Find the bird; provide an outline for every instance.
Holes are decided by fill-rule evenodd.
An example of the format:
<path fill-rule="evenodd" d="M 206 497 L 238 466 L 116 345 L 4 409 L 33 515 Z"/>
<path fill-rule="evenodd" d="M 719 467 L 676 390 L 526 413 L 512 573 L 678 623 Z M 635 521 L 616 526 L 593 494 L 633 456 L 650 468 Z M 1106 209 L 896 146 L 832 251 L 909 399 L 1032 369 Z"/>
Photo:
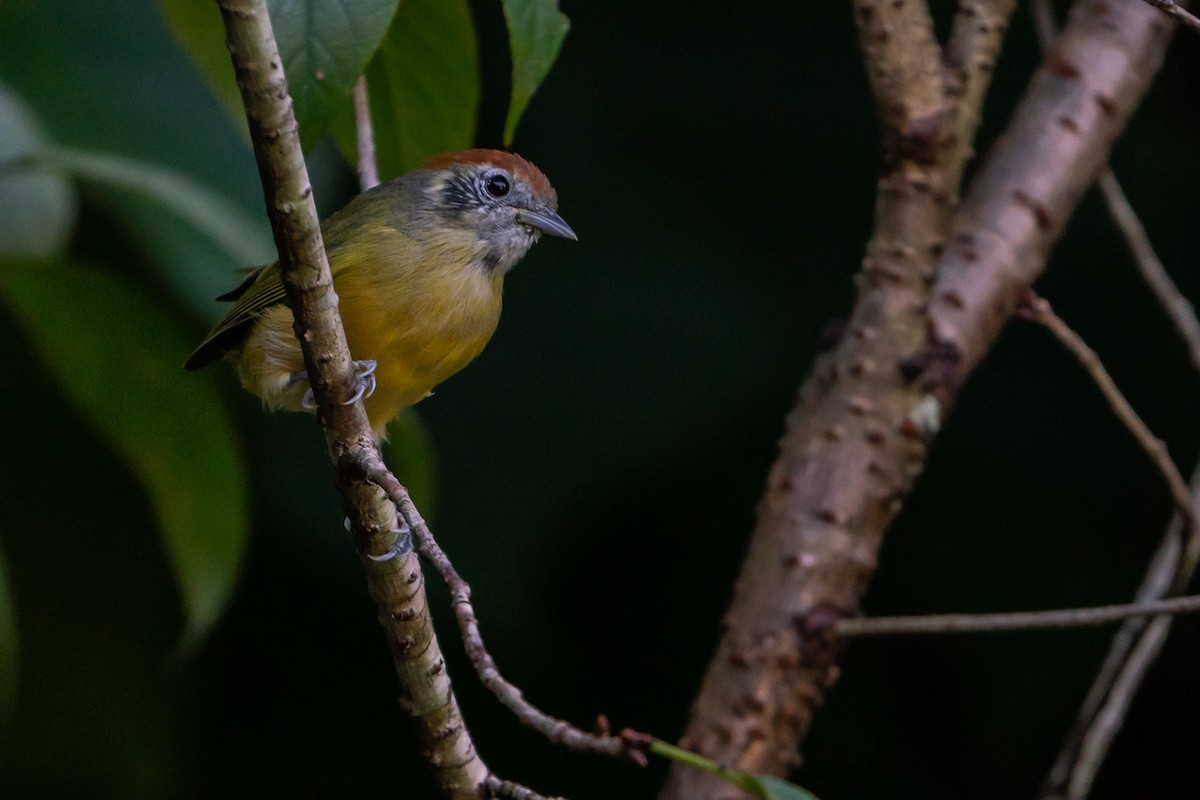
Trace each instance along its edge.
<path fill-rule="evenodd" d="M 438 154 L 408 173 L 359 194 L 322 223 L 321 228 L 340 311 L 357 376 L 357 390 L 348 403 L 361 399 L 375 437 L 382 442 L 389 422 L 475 358 L 492 337 L 500 317 L 504 277 L 544 234 L 577 241 L 577 235 L 558 213 L 557 194 L 541 170 L 514 152 L 485 149 L 471 149 Z M 311 411 L 315 405 L 277 262 L 254 269 L 238 287 L 216 299 L 235 302 L 231 310 L 216 324 L 183 365 L 186 370 L 197 370 L 223 357 L 235 362 L 241 385 L 273 410 Z"/>

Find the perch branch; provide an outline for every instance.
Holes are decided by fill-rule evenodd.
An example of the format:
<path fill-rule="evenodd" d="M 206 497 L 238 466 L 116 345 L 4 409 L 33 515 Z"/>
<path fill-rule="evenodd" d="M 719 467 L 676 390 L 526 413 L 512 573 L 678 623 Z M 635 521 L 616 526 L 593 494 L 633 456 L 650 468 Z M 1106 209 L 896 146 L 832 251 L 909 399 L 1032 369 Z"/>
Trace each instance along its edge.
<path fill-rule="evenodd" d="M 226 31 L 227 43 L 241 92 L 279 256 L 287 296 L 332 461 L 339 464 L 349 452 L 378 452 L 361 403 L 343 404 L 352 394 L 355 380 L 310 187 L 282 65 L 264 0 L 218 0 Z M 401 683 L 402 705 L 417 724 L 426 758 L 445 796 L 457 799 L 479 798 L 490 773 L 476 752 L 454 696 L 430 619 L 417 555 L 397 535 L 396 510 L 374 485 L 341 471 L 338 484 L 354 531 L 356 544 Z"/>

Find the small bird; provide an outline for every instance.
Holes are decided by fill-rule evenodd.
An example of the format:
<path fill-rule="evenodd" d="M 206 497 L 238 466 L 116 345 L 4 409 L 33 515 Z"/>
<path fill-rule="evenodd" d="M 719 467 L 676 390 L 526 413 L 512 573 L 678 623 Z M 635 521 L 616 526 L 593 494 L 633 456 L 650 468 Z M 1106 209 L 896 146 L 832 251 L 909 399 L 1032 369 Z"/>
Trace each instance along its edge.
<path fill-rule="evenodd" d="M 411 172 L 358 195 L 322 224 L 322 232 L 346 335 L 359 380 L 354 402 L 361 397 L 375 436 L 382 439 L 387 425 L 401 410 L 430 395 L 434 387 L 464 367 L 480 353 L 498 326 L 504 277 L 543 233 L 575 240 L 577 235 L 557 213 L 557 194 L 541 171 L 519 155 L 495 150 L 475 149 L 439 154 Z M 232 309 L 209 333 L 183 366 L 194 371 L 226 355 L 236 363 L 241 384 L 272 409 L 311 410 L 314 404 L 290 309 L 286 305 L 279 266 L 278 261 L 253 271 L 238 288 L 216 299 L 236 302 Z"/>

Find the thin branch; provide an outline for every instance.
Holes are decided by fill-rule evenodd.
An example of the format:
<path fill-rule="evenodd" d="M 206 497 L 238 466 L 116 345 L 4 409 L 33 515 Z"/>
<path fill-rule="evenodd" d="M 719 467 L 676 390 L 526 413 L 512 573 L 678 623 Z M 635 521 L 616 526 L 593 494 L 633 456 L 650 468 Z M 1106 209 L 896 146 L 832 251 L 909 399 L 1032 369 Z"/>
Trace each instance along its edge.
<path fill-rule="evenodd" d="M 1083 627 L 1100 625 L 1132 618 L 1142 618 L 1164 614 L 1178 614 L 1200 612 L 1200 596 L 1187 596 L 1143 603 L 1042 611 L 980 614 L 946 614 L 915 616 L 848 618 L 839 621 L 835 629 L 838 634 L 849 637 L 922 634 L 975 633 Z"/>
<path fill-rule="evenodd" d="M 1163 617 L 1151 621 L 1141 618 L 1128 619 L 1118 631 L 1051 769 L 1042 790 L 1042 798 L 1080 800 L 1087 796 L 1114 737 L 1121 727 L 1138 686 L 1161 649 L 1171 626 L 1171 619 Z M 1155 255 L 1142 225 L 1126 199 L 1111 168 L 1105 167 L 1098 180 L 1109 211 L 1120 229 L 1142 275 L 1187 345 L 1194 365 L 1200 368 L 1200 324 L 1191 305 L 1184 299 Z M 1172 519 L 1137 592 L 1137 600 L 1144 603 L 1165 596 L 1174 587 L 1183 592 L 1195 567 L 1181 560 L 1183 517 L 1177 513 Z M 1050 0 L 1034 0 L 1033 9 L 1035 28 L 1043 50 L 1049 51 L 1057 37 L 1057 25 Z M 1200 466 L 1191 480 L 1192 508 L 1200 507 Z"/>
<path fill-rule="evenodd" d="M 1195 33 L 1200 34 L 1200 18 L 1198 18 L 1172 0 L 1143 0 L 1148 4 L 1162 11 L 1177 21 L 1190 29 Z"/>
<path fill-rule="evenodd" d="M 279 256 L 287 302 L 292 313 L 331 459 L 338 464 L 350 453 L 365 451 L 379 456 L 362 403 L 344 404 L 354 390 L 355 380 L 300 143 L 286 81 L 265 0 L 218 0 L 226 31 L 227 42 L 242 97 Z M 339 469 L 339 486 L 353 529 L 357 546 L 400 681 L 403 707 L 417 723 L 425 757 L 446 797 L 461 800 L 479 797 L 490 772 L 475 750 L 452 690 L 429 615 L 419 563 L 407 543 L 399 538 L 396 510 L 375 486 Z"/>
<path fill-rule="evenodd" d="M 376 156 L 375 141 L 366 74 L 359 76 L 354 86 L 353 95 L 356 135 L 356 153 L 357 171 L 361 191 L 365 191 L 374 187 L 380 183 Z"/>
<path fill-rule="evenodd" d="M 645 747 L 650 738 L 627 729 L 615 736 L 604 733 L 590 733 L 543 712 L 524 698 L 521 691 L 501 675 L 483 640 L 472 604 L 470 587 L 457 572 L 444 552 L 437 543 L 423 518 L 412 502 L 407 490 L 386 468 L 377 453 L 363 449 L 354 453 L 347 465 L 383 490 L 399 511 L 411 529 L 419 551 L 439 572 L 450 591 L 452 603 L 462 636 L 464 647 L 482 683 L 525 725 L 547 737 L 550 741 L 573 750 L 620 757 L 640 766 L 646 765 Z"/>
<path fill-rule="evenodd" d="M 1197 516 L 1192 504 L 1191 490 L 1171 459 L 1164 442 L 1156 437 L 1128 402 L 1105 369 L 1098 356 L 1052 309 L 1046 300 L 1030 293 L 1031 297 L 1022 308 L 1022 315 L 1042 325 L 1074 355 L 1104 396 L 1114 413 L 1131 433 L 1159 471 L 1167 485 L 1177 510 L 1185 521 L 1185 562 L 1190 554 L 1200 548 L 1200 530 L 1197 525 Z"/>
<path fill-rule="evenodd" d="M 1194 306 L 1183 296 L 1159 259 L 1139 218 L 1129 202 L 1111 169 L 1106 169 L 1099 177 L 1098 184 L 1110 214 L 1121 232 L 1142 276 L 1187 347 L 1190 359 L 1194 368 L 1200 371 L 1200 322 L 1197 318 Z"/>
<path fill-rule="evenodd" d="M 1117 734 L 1123 725 L 1127 712 L 1151 665 L 1155 661 L 1168 634 L 1173 620 L 1169 617 L 1153 618 L 1136 641 L 1116 676 L 1105 702 L 1089 725 L 1071 769 L 1065 793 L 1061 796 L 1070 800 L 1082 800 L 1088 796 L 1097 774 Z"/>
<path fill-rule="evenodd" d="M 1159 653 L 1172 623 L 1168 616 L 1151 620 L 1138 618 L 1127 620 L 1115 636 L 1109 651 L 1047 776 L 1041 795 L 1045 800 L 1081 800 L 1086 797 L 1112 740 L 1121 726 L 1140 681 Z M 1182 519 L 1175 514 L 1137 592 L 1138 603 L 1163 597 L 1183 572 L 1180 562 Z M 1200 467 L 1192 476 L 1194 504 L 1200 505 Z"/>

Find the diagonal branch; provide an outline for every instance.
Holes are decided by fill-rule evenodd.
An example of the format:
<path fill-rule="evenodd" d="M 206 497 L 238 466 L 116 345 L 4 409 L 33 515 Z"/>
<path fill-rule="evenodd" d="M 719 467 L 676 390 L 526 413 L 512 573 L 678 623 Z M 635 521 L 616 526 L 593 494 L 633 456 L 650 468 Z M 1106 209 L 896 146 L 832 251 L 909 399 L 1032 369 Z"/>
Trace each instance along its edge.
<path fill-rule="evenodd" d="M 361 403 L 343 404 L 352 394 L 355 380 L 296 127 L 287 85 L 264 0 L 218 0 L 227 35 L 227 42 L 243 99 L 287 294 L 331 457 L 338 464 L 348 452 L 378 452 Z M 403 707 L 417 723 L 426 758 L 445 796 L 452 798 L 478 798 L 491 775 L 475 749 L 457 705 L 430 620 L 419 563 L 407 542 L 399 540 L 396 510 L 373 484 L 343 472 L 338 483 L 354 530 L 356 544 L 400 680 Z"/>
<path fill-rule="evenodd" d="M 1185 544 L 1184 551 L 1184 563 L 1194 560 L 1194 553 L 1200 552 L 1200 533 L 1189 487 L 1171 459 L 1164 442 L 1156 437 L 1120 391 L 1094 351 L 1052 309 L 1049 303 L 1031 292 L 1030 296 L 1022 308 L 1022 314 L 1043 326 L 1076 357 L 1100 391 L 1119 420 L 1132 434 L 1159 472 L 1170 492 L 1178 513 L 1184 521 Z"/>
<path fill-rule="evenodd" d="M 798 761 L 797 749 L 812 721 L 813 710 L 835 678 L 838 647 L 831 632 L 840 618 L 854 614 L 877 561 L 882 538 L 922 469 L 943 417 L 1017 305 L 1021 290 L 1041 273 L 1049 250 L 1160 65 L 1169 27 L 1161 14 L 1135 0 L 1087 0 L 1077 3 L 1060 44 L 1035 75 L 1004 137 L 986 157 L 958 212 L 951 214 L 949 177 L 959 170 L 966 150 L 955 146 L 952 128 L 965 112 L 944 99 L 941 106 L 928 100 L 929 66 L 914 68 L 904 55 L 897 56 L 897 75 L 914 74 L 912 108 L 925 109 L 918 115 L 896 113 L 905 83 L 885 76 L 891 36 L 906 36 L 917 54 L 930 50 L 914 0 L 897 3 L 855 2 L 864 57 L 885 125 L 885 173 L 880 180 L 874 231 L 859 280 L 860 292 L 843 341 L 817 361 L 786 424 L 720 643 L 696 701 L 682 745 L 719 763 L 754 773 L 780 774 Z M 729 796 L 727 788 L 675 769 L 661 797 L 676 800 Z M 932 127 L 893 128 L 911 118 Z"/>
<path fill-rule="evenodd" d="M 1166 617 L 1128 619 L 1117 634 L 1046 779 L 1041 795 L 1046 798 L 1085 798 L 1149 667 L 1156 660 L 1173 621 Z M 1188 348 L 1193 365 L 1200 370 L 1200 323 L 1191 304 L 1183 297 L 1156 256 L 1142 224 L 1128 202 L 1113 171 L 1106 166 L 1097 181 L 1109 211 L 1125 239 L 1140 272 Z M 1190 489 L 1192 513 L 1175 514 L 1138 590 L 1136 602 L 1148 602 L 1185 589 L 1195 568 L 1195 509 L 1200 506 L 1200 466 L 1192 477 Z M 1043 49 L 1050 49 L 1057 36 L 1057 26 L 1050 0 L 1034 0 L 1033 9 L 1036 32 Z M 1191 558 L 1181 558 L 1184 519 L 1191 520 Z"/>

